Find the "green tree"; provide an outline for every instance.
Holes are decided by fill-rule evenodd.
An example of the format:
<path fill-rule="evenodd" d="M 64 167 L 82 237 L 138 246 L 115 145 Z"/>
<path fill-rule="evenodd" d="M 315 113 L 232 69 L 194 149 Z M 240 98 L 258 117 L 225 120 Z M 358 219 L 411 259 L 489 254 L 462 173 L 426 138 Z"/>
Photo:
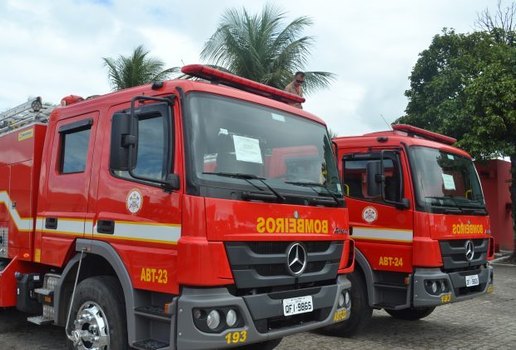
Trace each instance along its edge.
<path fill-rule="evenodd" d="M 296 71 L 304 71 L 314 39 L 310 36 L 303 36 L 303 31 L 313 23 L 309 17 L 300 17 L 285 25 L 285 13 L 267 4 L 259 15 L 251 15 L 244 9 L 240 12 L 234 8 L 225 11 L 215 32 L 205 44 L 201 54 L 201 58 L 210 61 L 213 65 L 221 67 L 237 75 L 281 89 L 291 82 Z M 304 91 L 308 93 L 320 88 L 327 87 L 334 78 L 334 74 L 320 71 L 305 71 L 305 82 Z"/>
<path fill-rule="evenodd" d="M 516 93 L 516 48 L 513 40 L 508 42 L 506 38 L 514 38 L 514 28 L 509 29 L 510 33 L 499 33 L 508 29 L 493 28 L 469 34 L 458 34 L 451 30 L 444 29 L 441 35 L 436 35 L 429 48 L 422 52 L 410 76 L 410 89 L 405 93 L 409 100 L 406 110 L 406 115 L 396 121 L 410 124 L 452 136 L 459 140 L 457 145 L 465 149 L 477 159 L 488 159 L 506 155 L 511 158 L 512 179 L 511 192 L 512 202 L 516 203 L 516 113 L 515 109 Z M 516 224 L 516 205 L 513 205 L 513 219 Z M 516 226 L 514 234 L 516 245 Z M 516 248 L 513 257 L 516 258 Z"/>
<path fill-rule="evenodd" d="M 164 63 L 159 59 L 148 57 L 149 52 L 144 49 L 143 45 L 139 45 L 133 52 L 131 56 L 120 56 L 116 59 L 103 57 L 103 61 L 108 70 L 108 77 L 113 90 L 119 90 L 149 83 L 155 81 L 167 79 L 171 74 L 179 70 L 177 67 L 164 69 Z"/>

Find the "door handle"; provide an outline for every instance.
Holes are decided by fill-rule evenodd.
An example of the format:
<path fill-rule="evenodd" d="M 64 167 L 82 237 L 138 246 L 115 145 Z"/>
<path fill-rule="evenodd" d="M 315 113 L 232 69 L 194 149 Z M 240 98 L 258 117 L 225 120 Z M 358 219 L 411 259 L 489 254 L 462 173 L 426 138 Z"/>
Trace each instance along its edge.
<path fill-rule="evenodd" d="M 45 220 L 45 228 L 48 229 L 57 229 L 58 224 L 58 220 L 57 218 L 47 217 Z"/>
<path fill-rule="evenodd" d="M 115 222 L 112 220 L 98 220 L 97 225 L 97 232 L 99 233 L 110 234 L 114 234 Z"/>

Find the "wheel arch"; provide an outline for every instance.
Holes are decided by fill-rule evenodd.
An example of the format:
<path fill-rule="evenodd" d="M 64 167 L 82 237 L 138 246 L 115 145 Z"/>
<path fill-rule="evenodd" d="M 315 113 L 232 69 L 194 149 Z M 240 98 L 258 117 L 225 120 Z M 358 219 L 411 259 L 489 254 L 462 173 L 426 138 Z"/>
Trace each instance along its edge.
<path fill-rule="evenodd" d="M 367 290 L 368 302 L 371 307 L 375 304 L 374 285 L 374 281 L 373 272 L 369 263 L 363 253 L 355 246 L 355 272 L 360 273 L 364 280 Z"/>
<path fill-rule="evenodd" d="M 54 320 L 57 325 L 65 326 L 69 308 L 69 304 L 76 276 L 78 266 L 81 256 L 80 252 L 84 249 L 84 254 L 79 278 L 79 282 L 89 277 L 105 275 L 110 275 L 116 277 L 122 289 L 124 295 L 128 334 L 135 333 L 130 331 L 135 323 L 134 314 L 132 311 L 134 308 L 134 291 L 130 277 L 127 270 L 120 257 L 113 247 L 107 243 L 99 241 L 82 239 L 77 239 L 75 249 L 77 253 L 68 262 L 54 291 L 54 303 L 55 311 Z"/>

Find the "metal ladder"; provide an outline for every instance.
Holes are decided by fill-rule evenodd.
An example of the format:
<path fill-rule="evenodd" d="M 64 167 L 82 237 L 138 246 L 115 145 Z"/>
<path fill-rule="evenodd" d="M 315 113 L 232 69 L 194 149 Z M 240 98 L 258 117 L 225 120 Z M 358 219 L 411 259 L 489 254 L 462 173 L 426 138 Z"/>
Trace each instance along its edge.
<path fill-rule="evenodd" d="M 50 114 L 55 107 L 54 105 L 47 104 L 43 104 L 41 97 L 37 97 L 1 113 L 0 114 L 0 135 L 19 128 L 32 122 L 38 122 L 47 123 Z"/>

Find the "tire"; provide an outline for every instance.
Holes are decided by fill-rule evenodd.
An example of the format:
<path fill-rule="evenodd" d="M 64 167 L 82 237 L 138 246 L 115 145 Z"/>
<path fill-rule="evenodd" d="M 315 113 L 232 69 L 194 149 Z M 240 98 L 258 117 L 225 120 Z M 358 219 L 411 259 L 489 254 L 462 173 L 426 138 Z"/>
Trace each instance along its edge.
<path fill-rule="evenodd" d="M 128 349 L 128 343 L 126 317 L 124 298 L 123 292 L 117 279 L 111 276 L 98 276 L 88 278 L 79 283 L 77 287 L 70 318 L 68 334 L 72 333 L 76 339 L 75 343 L 68 339 L 68 349 L 86 349 L 93 348 L 103 350 L 124 350 Z M 101 338 L 96 341 L 91 341 L 87 336 L 98 336 Z M 81 335 L 77 332 L 87 331 Z"/>
<path fill-rule="evenodd" d="M 394 318 L 403 320 L 414 321 L 419 320 L 428 316 L 434 311 L 435 307 L 420 307 L 416 308 L 412 307 L 412 308 L 403 309 L 399 310 L 391 310 L 385 309 L 386 312 Z"/>
<path fill-rule="evenodd" d="M 364 279 L 361 273 L 356 271 L 347 277 L 351 282 L 351 310 L 350 317 L 345 321 L 329 326 L 322 328 L 319 332 L 326 335 L 350 337 L 360 332 L 369 322 L 372 316 L 373 309 L 369 305 L 367 289 Z"/>
<path fill-rule="evenodd" d="M 269 341 L 252 344 L 238 347 L 233 349 L 240 350 L 271 350 L 277 347 L 280 343 L 282 339 L 283 338 L 278 338 L 280 339 L 269 340 Z"/>

